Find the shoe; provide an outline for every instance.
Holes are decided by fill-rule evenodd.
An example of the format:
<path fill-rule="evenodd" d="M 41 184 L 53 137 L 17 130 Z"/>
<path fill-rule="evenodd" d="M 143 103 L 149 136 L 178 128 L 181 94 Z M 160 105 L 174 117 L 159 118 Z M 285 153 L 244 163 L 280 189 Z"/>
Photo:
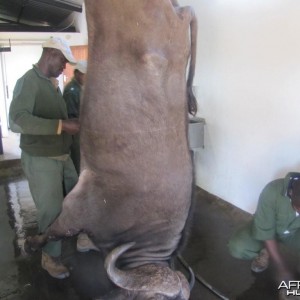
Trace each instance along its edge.
<path fill-rule="evenodd" d="M 42 268 L 48 272 L 51 277 L 58 279 L 63 279 L 69 277 L 70 274 L 68 269 L 62 264 L 59 257 L 53 257 L 44 252 L 42 252 L 42 257 L 41 264 Z"/>
<path fill-rule="evenodd" d="M 77 251 L 82 252 L 87 252 L 91 250 L 98 251 L 100 251 L 90 239 L 87 234 L 83 233 L 80 233 L 77 238 Z"/>
<path fill-rule="evenodd" d="M 252 262 L 251 266 L 251 270 L 254 272 L 258 273 L 263 271 L 267 269 L 269 264 L 269 255 L 266 249 L 262 249 L 260 252 Z"/>

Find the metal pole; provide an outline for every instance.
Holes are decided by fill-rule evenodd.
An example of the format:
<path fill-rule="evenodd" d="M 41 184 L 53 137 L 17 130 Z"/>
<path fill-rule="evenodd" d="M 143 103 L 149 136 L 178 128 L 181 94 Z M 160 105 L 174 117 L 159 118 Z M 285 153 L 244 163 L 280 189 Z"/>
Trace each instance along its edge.
<path fill-rule="evenodd" d="M 2 139 L 2 135 L 1 124 L 0 126 L 0 155 L 4 154 L 3 153 L 3 148 Z"/>

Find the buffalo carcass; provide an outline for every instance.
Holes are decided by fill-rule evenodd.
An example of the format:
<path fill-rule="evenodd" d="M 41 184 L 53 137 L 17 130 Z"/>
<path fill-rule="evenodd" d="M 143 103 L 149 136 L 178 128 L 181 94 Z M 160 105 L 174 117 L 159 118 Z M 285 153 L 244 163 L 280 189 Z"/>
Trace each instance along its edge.
<path fill-rule="evenodd" d="M 189 299 L 189 289 L 185 277 L 179 272 L 172 271 L 168 266 L 168 262 L 180 244 L 191 206 L 192 176 L 192 165 L 187 137 L 188 111 L 195 112 L 194 98 L 191 89 L 194 72 L 195 54 L 196 19 L 191 7 L 179 7 L 176 1 L 162 0 L 85 0 L 88 28 L 89 53 L 86 83 L 81 109 L 81 172 L 78 183 L 73 190 L 64 200 L 62 212 L 45 235 L 29 239 L 28 243 L 34 248 L 48 239 L 74 235 L 81 231 L 87 232 L 95 243 L 107 257 L 106 267 L 110 280 L 119 287 L 100 299 Z M 190 57 L 190 67 L 187 75 L 187 68 Z M 118 269 L 114 266 L 117 258 Z"/>

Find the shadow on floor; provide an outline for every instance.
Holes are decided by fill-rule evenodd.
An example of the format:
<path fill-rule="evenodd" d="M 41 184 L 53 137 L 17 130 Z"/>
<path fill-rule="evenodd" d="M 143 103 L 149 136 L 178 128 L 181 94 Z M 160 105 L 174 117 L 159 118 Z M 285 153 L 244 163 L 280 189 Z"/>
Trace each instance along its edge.
<path fill-rule="evenodd" d="M 35 214 L 27 182 L 22 176 L 14 177 L 0 176 L 0 203 L 1 207 L 0 226 L 0 243 L 1 256 L 0 263 L 0 300 L 90 300 L 97 296 L 101 282 L 99 281 L 102 262 L 99 253 L 92 251 L 88 253 L 76 253 L 75 238 L 66 239 L 63 244 L 63 260 L 72 272 L 70 278 L 63 280 L 57 280 L 50 277 L 40 266 L 40 252 L 26 258 L 20 255 L 19 246 L 27 233 L 33 233 L 36 229 Z M 229 255 L 227 248 L 227 242 L 231 234 L 239 225 L 248 220 L 251 216 L 197 187 L 195 195 L 195 205 L 194 216 L 190 232 L 190 237 L 182 256 L 185 262 L 192 267 L 197 279 L 189 300 L 213 300 L 218 299 L 255 300 L 272 300 L 277 299 L 277 287 L 272 277 L 273 273 L 271 268 L 259 275 L 251 274 L 249 261 L 236 260 Z M 188 276 L 188 273 L 180 261 L 176 261 L 176 266 Z M 203 282 L 210 287 L 206 287 Z"/>

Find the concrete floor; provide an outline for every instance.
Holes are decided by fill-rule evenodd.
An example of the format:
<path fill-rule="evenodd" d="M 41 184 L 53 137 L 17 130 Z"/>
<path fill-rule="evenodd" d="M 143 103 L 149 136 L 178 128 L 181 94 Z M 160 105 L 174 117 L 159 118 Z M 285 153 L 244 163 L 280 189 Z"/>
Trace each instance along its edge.
<path fill-rule="evenodd" d="M 0 274 L 0 300 L 91 300 L 97 293 L 100 283 L 99 267 L 102 263 L 97 252 L 83 253 L 76 253 L 75 238 L 64 240 L 63 260 L 71 270 L 71 277 L 64 280 L 57 280 L 50 277 L 40 266 L 40 252 L 26 258 L 20 254 L 20 246 L 26 234 L 34 233 L 36 229 L 35 210 L 30 194 L 27 183 L 22 174 L 19 159 L 0 161 Z M 272 300 L 277 299 L 277 286 L 272 278 L 272 268 L 258 275 L 251 273 L 249 261 L 236 260 L 229 255 L 226 245 L 229 237 L 236 227 L 249 219 L 250 215 L 245 213 L 199 188 L 197 188 L 195 195 L 195 208 L 194 217 L 188 244 L 182 255 L 185 262 L 191 266 L 196 276 L 196 283 L 191 293 L 190 300 L 213 300 L 217 299 L 258 300 Z M 176 261 L 177 267 L 187 274 L 180 261 Z M 203 282 L 212 287 L 213 292 L 203 284 Z"/>

